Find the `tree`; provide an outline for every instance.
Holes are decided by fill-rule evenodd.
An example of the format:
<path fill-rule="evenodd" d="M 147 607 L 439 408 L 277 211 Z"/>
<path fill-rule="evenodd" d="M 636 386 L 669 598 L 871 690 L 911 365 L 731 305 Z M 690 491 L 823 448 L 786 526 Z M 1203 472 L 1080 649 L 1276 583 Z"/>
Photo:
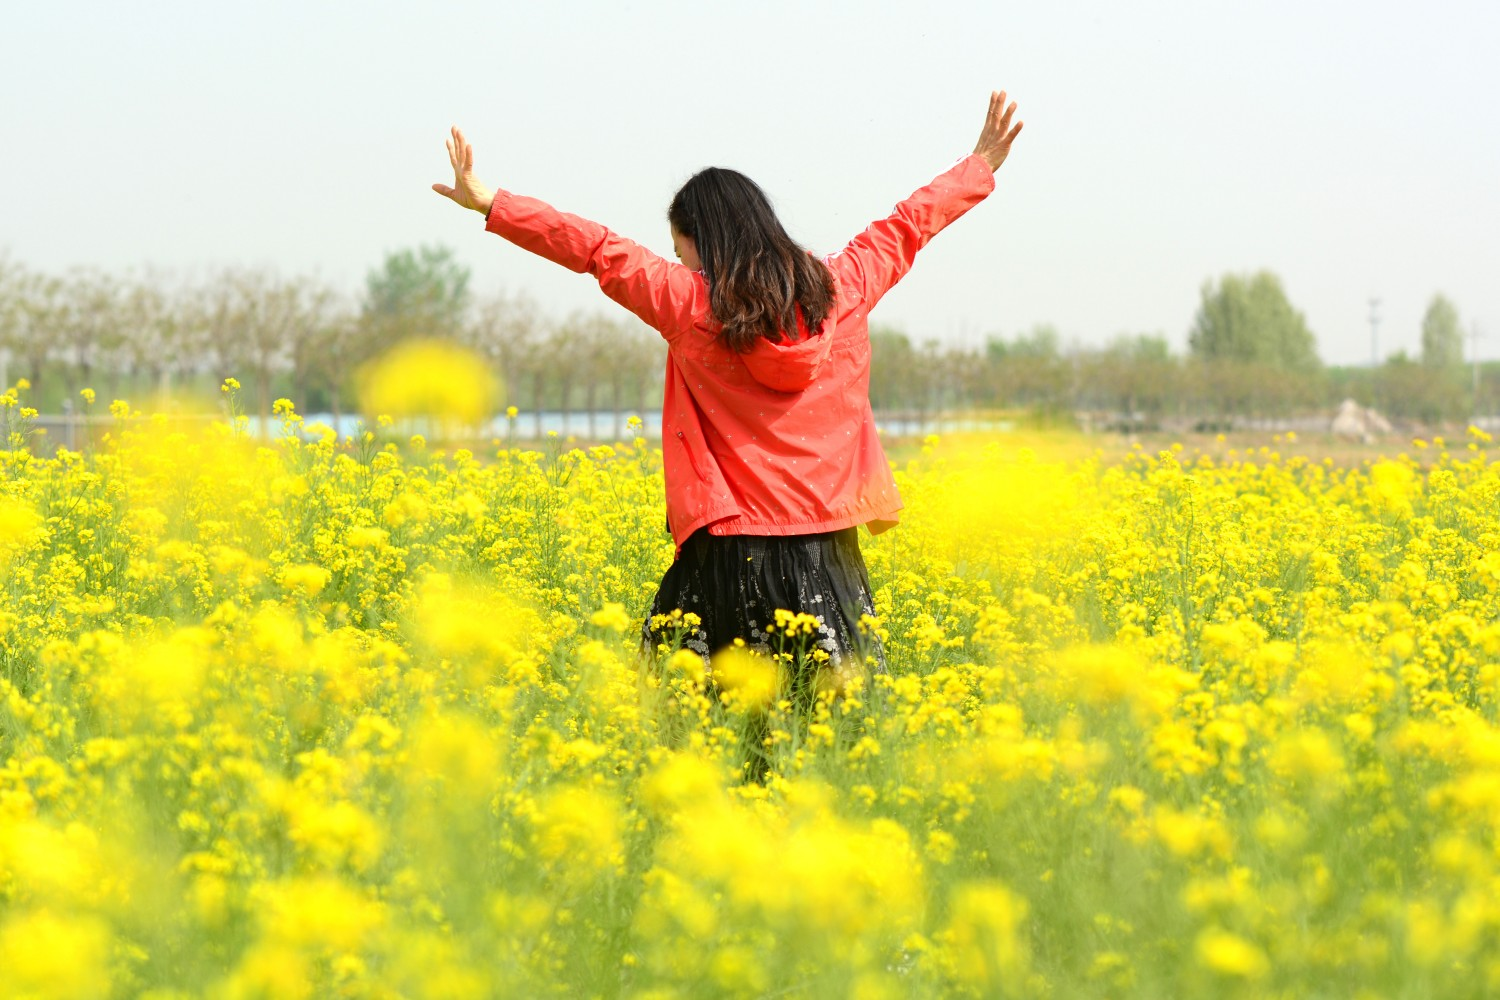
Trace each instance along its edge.
<path fill-rule="evenodd" d="M 933 414 L 941 405 L 940 396 L 944 381 L 944 362 L 941 342 L 929 337 L 912 356 L 910 369 L 905 373 L 911 387 L 912 397 L 916 410 L 917 432 L 922 435 L 927 432 L 929 414 Z"/>
<path fill-rule="evenodd" d="M 294 279 L 288 288 L 291 311 L 286 333 L 286 345 L 295 401 L 302 411 L 311 412 L 313 387 L 328 373 L 330 410 L 338 411 L 337 395 L 347 374 L 339 366 L 343 359 L 348 327 L 340 294 L 321 281 L 306 276 Z"/>
<path fill-rule="evenodd" d="M 625 396 L 627 390 L 634 391 L 636 409 L 645 409 L 645 401 L 642 389 L 660 370 L 664 344 L 659 335 L 646 325 L 625 318 L 607 318 L 610 334 L 605 355 L 602 378 L 608 384 L 612 424 L 612 435 L 617 440 L 621 438 L 622 430 L 621 418 L 626 407 Z"/>
<path fill-rule="evenodd" d="M 1050 324 L 1039 324 L 1029 332 L 1007 341 L 995 336 L 988 338 L 985 349 L 994 396 L 1004 404 L 1028 409 L 1038 414 L 1055 416 L 1067 410 L 1070 404 L 1071 364 L 1062 356 L 1059 333 Z"/>
<path fill-rule="evenodd" d="M 514 295 L 498 292 L 479 301 L 473 320 L 464 327 L 463 343 L 484 357 L 498 374 L 505 388 L 505 401 L 518 405 L 520 384 L 529 345 L 540 338 L 544 323 L 540 310 L 534 299 L 524 293 Z"/>
<path fill-rule="evenodd" d="M 940 365 L 942 387 L 947 390 L 943 402 L 945 406 L 957 411 L 973 411 L 987 394 L 988 382 L 983 358 L 977 350 L 960 346 L 949 346 L 942 354 Z"/>
<path fill-rule="evenodd" d="M 95 365 L 114 357 L 124 342 L 120 327 L 120 289 L 115 279 L 98 271 L 89 269 L 75 269 L 63 285 L 59 311 L 53 314 L 55 336 L 58 344 L 73 364 L 80 384 L 70 387 L 73 391 L 91 384 Z"/>
<path fill-rule="evenodd" d="M 1423 365 L 1431 369 L 1442 371 L 1450 371 L 1460 368 L 1463 363 L 1463 341 L 1458 312 L 1453 303 L 1440 293 L 1433 296 L 1422 321 L 1421 332 L 1421 356 Z"/>
<path fill-rule="evenodd" d="M 148 269 L 127 286 L 120 303 L 120 322 L 123 341 L 119 357 L 120 365 L 130 377 L 145 372 L 155 390 L 164 393 L 170 389 L 170 376 L 187 365 L 184 331 L 187 316 L 173 290 L 167 284 L 168 276 L 157 269 Z M 117 373 L 111 374 L 109 395 L 114 396 Z"/>
<path fill-rule="evenodd" d="M 577 368 L 584 349 L 583 336 L 575 314 L 570 320 L 555 325 L 550 329 L 546 345 L 547 355 L 536 384 L 540 393 L 545 381 L 549 377 L 557 392 L 558 406 L 562 421 L 562 435 L 567 436 L 572 408 L 573 389 L 581 373 Z M 538 419 L 538 436 L 540 436 L 540 413 Z"/>
<path fill-rule="evenodd" d="M 176 301 L 177 323 L 174 335 L 178 348 L 177 371 L 184 375 L 208 375 L 215 385 L 222 379 L 240 374 L 229 370 L 230 365 L 221 336 L 223 329 L 222 310 L 226 302 L 221 279 L 214 277 L 193 279 L 179 290 Z"/>
<path fill-rule="evenodd" d="M 1403 349 L 1389 357 L 1376 373 L 1379 398 L 1387 401 L 1383 409 L 1392 417 L 1414 420 L 1430 425 L 1436 424 L 1455 412 L 1455 403 L 1462 409 L 1461 394 L 1456 392 L 1450 374 L 1409 356 Z"/>
<path fill-rule="evenodd" d="M 908 407 L 912 402 L 912 388 L 908 379 L 913 369 L 914 348 L 905 332 L 886 326 L 874 326 L 869 331 L 871 354 L 871 368 L 869 395 L 874 409 L 888 411 Z"/>
<path fill-rule="evenodd" d="M 370 271 L 367 275 L 363 314 L 372 338 L 368 348 L 372 355 L 383 352 L 407 336 L 459 339 L 470 304 L 469 269 L 455 260 L 451 248 L 422 246 L 416 250 L 406 249 L 387 254 L 380 268 Z"/>
<path fill-rule="evenodd" d="M 511 355 L 511 385 L 518 408 L 520 397 L 519 386 L 524 382 L 529 388 L 528 401 L 533 414 L 533 437 L 542 437 L 542 416 L 545 405 L 546 384 L 556 365 L 553 340 L 553 325 L 544 321 L 533 325 L 528 324 L 516 327 L 509 350 Z"/>
<path fill-rule="evenodd" d="M 1178 367 L 1166 338 L 1160 335 L 1119 335 L 1106 347 L 1090 356 L 1090 395 L 1110 409 L 1120 412 L 1127 423 L 1132 424 L 1139 417 L 1148 421 L 1161 415 L 1176 389 Z"/>
<path fill-rule="evenodd" d="M 587 314 L 574 314 L 566 323 L 576 336 L 576 347 L 572 354 L 571 363 L 576 368 L 584 383 L 585 406 L 588 438 L 592 441 L 598 441 L 597 425 L 598 391 L 601 384 L 610 380 L 615 367 L 615 359 L 625 326 L 611 316 L 595 312 Z M 614 389 L 611 401 L 618 401 L 618 389 Z"/>
<path fill-rule="evenodd" d="M 306 405 L 310 411 L 313 388 L 320 389 L 326 394 L 326 402 L 336 429 L 340 425 L 343 413 L 343 390 L 352 372 L 364 338 L 362 317 L 333 298 L 326 303 L 327 309 L 318 314 L 317 321 L 306 343 L 307 356 L 305 372 L 309 387 L 309 401 Z"/>
<path fill-rule="evenodd" d="M 0 255 L 0 392 L 10 385 L 8 366 L 11 351 L 20 349 L 25 342 L 26 324 L 26 312 L 24 298 L 29 282 L 29 275 L 21 265 L 6 254 Z"/>
<path fill-rule="evenodd" d="M 1217 287 L 1207 280 L 1201 288 L 1201 304 L 1189 336 L 1190 351 L 1197 358 L 1210 361 L 1251 363 L 1282 372 L 1315 373 L 1321 368 L 1316 349 L 1316 342 L 1301 313 L 1292 307 L 1277 276 L 1263 270 L 1250 276 L 1225 274 Z"/>
<path fill-rule="evenodd" d="M 287 367 L 286 348 L 291 303 L 287 284 L 267 270 L 232 269 L 222 272 L 215 321 L 217 345 L 224 364 L 223 377 L 230 375 L 252 379 L 263 429 L 268 426 L 271 404 L 271 379 L 275 373 Z"/>

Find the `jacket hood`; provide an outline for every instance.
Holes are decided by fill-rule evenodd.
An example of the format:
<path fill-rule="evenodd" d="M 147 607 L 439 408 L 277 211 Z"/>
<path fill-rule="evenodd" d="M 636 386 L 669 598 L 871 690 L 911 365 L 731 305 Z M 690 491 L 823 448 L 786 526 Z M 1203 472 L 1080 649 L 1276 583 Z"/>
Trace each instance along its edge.
<path fill-rule="evenodd" d="M 759 337 L 753 348 L 741 355 L 752 377 L 768 388 L 783 392 L 798 392 L 812 384 L 830 355 L 833 341 L 832 331 L 834 324 L 833 315 L 828 316 L 817 333 L 809 333 L 798 309 L 798 328 L 799 338 L 795 343 L 784 338 L 774 342 Z"/>

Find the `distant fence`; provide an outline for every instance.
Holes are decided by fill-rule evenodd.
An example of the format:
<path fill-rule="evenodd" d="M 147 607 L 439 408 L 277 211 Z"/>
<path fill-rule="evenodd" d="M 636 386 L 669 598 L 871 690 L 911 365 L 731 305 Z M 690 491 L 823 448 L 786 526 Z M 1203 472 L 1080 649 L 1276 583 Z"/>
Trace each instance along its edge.
<path fill-rule="evenodd" d="M 501 414 L 482 427 L 460 432 L 456 437 L 469 441 L 529 444 L 552 437 L 598 443 L 626 440 L 638 435 L 655 442 L 662 436 L 660 411 L 637 414 L 597 411 L 592 415 L 582 411 L 532 411 L 510 419 Z M 1314 434 L 1331 432 L 1332 417 L 1319 415 L 1277 418 L 1229 417 L 1165 417 L 1151 421 L 1141 415 L 1080 412 L 1072 415 L 1080 429 L 1088 433 L 1128 432 L 1155 430 L 1176 433 L 1235 431 Z M 892 437 L 911 437 L 931 434 L 1002 433 L 1016 429 L 1015 420 L 990 414 L 905 412 L 876 412 L 875 421 L 882 434 Z M 34 420 L 34 427 L 43 432 L 35 447 L 49 454 L 59 446 L 78 451 L 91 439 L 96 443 L 121 422 L 111 415 L 44 415 Z M 343 439 L 354 438 L 364 427 L 362 416 L 342 414 L 336 422 L 330 413 L 304 415 L 304 438 L 317 436 L 309 429 L 321 425 L 336 428 Z M 428 420 L 402 420 L 394 428 L 402 435 L 420 433 L 436 439 L 441 429 Z M 170 414 L 172 423 L 204 426 L 228 419 L 221 414 Z M 279 417 L 263 423 L 258 416 L 249 417 L 249 432 L 262 438 L 280 435 Z M 1469 423 L 1487 432 L 1500 431 L 1500 415 L 1472 417 Z M 642 421 L 639 429 L 631 430 L 626 422 L 634 415 Z M 1392 435 L 1408 433 L 1398 426 Z"/>
<path fill-rule="evenodd" d="M 530 411 L 509 419 L 501 414 L 482 426 L 459 433 L 461 437 L 482 440 L 533 442 L 553 436 L 599 442 L 626 440 L 638 435 L 654 441 L 661 438 L 661 413 L 655 410 L 640 414 L 597 411 L 591 415 L 585 411 Z M 885 434 L 898 437 L 934 434 L 1001 432 L 1015 428 L 1012 420 L 985 415 L 950 414 L 876 413 L 876 426 Z M 109 415 L 80 415 L 41 415 L 33 425 L 44 432 L 41 440 L 77 451 L 91 437 L 96 441 L 120 421 Z M 320 425 L 337 429 L 341 438 L 353 438 L 367 426 L 362 415 L 343 414 L 336 421 L 331 413 L 304 414 L 304 429 Z M 273 437 L 281 433 L 280 417 L 264 422 L 257 416 L 249 416 L 249 432 L 260 437 Z M 399 421 L 395 428 L 405 434 L 420 433 L 435 436 L 437 426 L 433 421 L 410 419 Z M 173 422 L 206 425 L 227 420 L 222 414 L 171 414 Z M 632 430 L 627 422 L 633 418 L 640 419 L 640 428 Z"/>

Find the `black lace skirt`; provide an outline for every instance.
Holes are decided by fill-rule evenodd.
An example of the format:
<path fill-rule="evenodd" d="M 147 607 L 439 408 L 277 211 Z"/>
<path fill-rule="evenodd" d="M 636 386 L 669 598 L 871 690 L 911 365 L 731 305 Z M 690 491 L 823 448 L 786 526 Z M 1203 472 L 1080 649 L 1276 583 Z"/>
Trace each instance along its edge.
<path fill-rule="evenodd" d="M 861 619 L 875 614 L 867 570 L 859 548 L 857 527 L 834 532 L 794 536 L 714 535 L 702 528 L 689 537 L 665 574 L 643 626 L 643 645 L 652 650 L 680 635 L 681 645 L 707 657 L 740 638 L 753 651 L 784 652 L 786 641 L 775 628 L 777 610 L 814 616 L 819 624 L 803 641 L 811 650 L 824 650 L 834 674 L 846 677 L 866 669 L 883 674 L 887 669 L 882 644 Z M 676 611 L 697 615 L 699 623 L 687 629 L 669 617 Z"/>

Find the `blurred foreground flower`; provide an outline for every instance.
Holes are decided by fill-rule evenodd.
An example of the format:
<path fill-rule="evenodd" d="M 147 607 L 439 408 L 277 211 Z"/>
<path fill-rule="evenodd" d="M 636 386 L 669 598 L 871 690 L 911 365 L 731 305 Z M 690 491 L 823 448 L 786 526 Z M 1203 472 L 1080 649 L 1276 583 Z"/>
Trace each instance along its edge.
<path fill-rule="evenodd" d="M 454 344 L 436 340 L 424 339 L 403 342 L 362 368 L 357 377 L 361 405 L 365 412 L 387 414 L 398 417 L 429 416 L 471 424 L 479 423 L 493 415 L 495 402 L 501 395 L 501 383 L 483 359 L 473 352 Z"/>
<path fill-rule="evenodd" d="M 763 709 L 774 699 L 779 685 L 778 669 L 775 662 L 739 646 L 730 646 L 713 656 L 711 674 L 721 690 L 721 696 L 725 703 L 741 710 Z"/>

